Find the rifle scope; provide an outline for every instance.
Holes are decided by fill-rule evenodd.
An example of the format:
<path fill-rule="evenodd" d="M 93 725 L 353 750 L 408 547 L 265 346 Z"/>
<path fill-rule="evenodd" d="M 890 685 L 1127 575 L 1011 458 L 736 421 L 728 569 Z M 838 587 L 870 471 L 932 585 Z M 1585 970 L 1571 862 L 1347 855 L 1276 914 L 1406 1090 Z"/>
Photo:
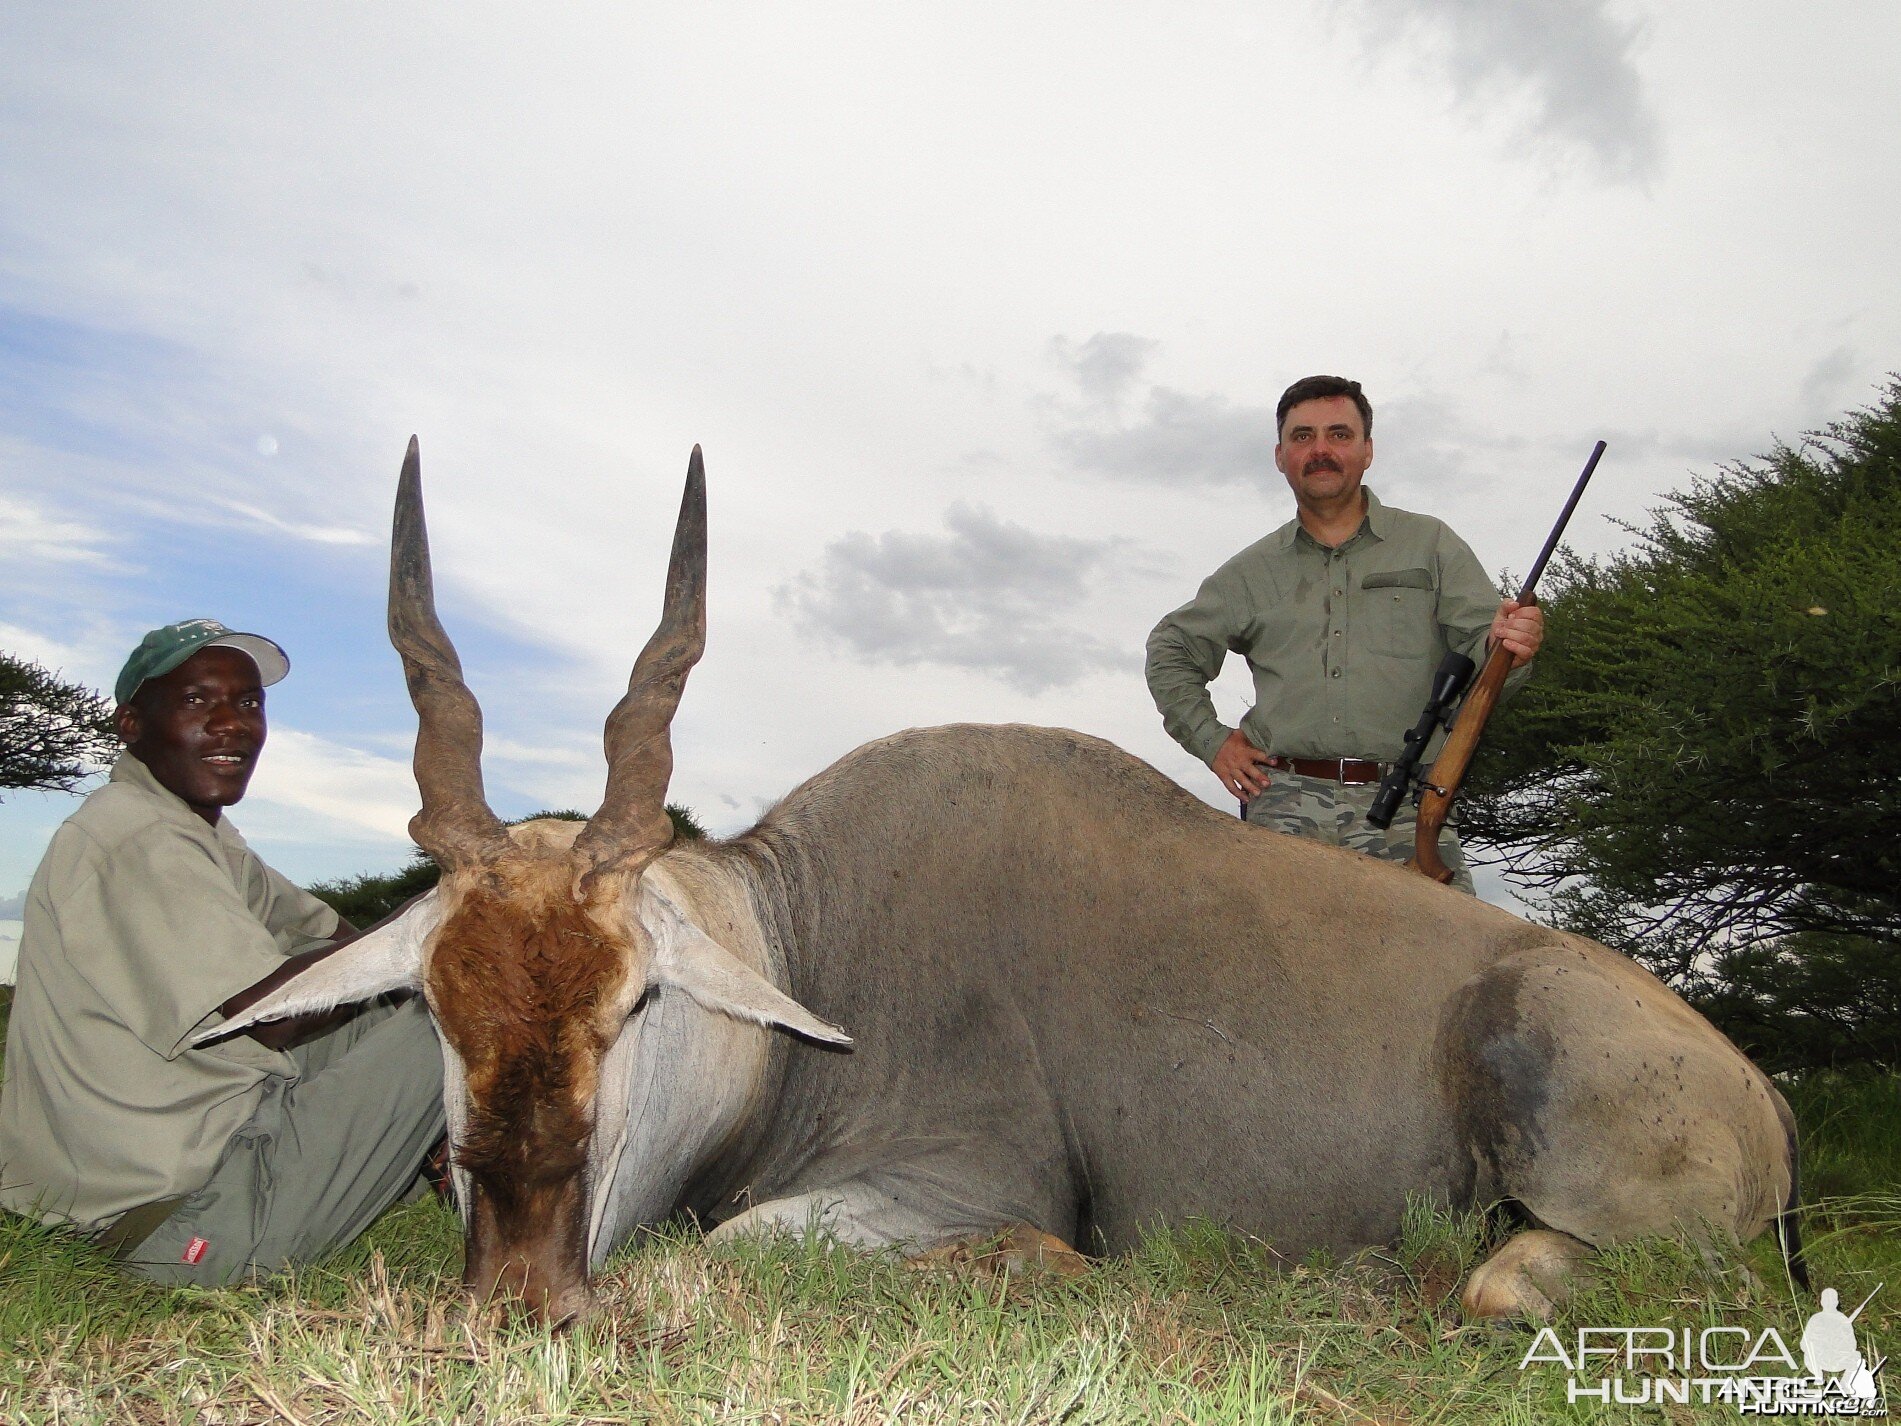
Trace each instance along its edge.
<path fill-rule="evenodd" d="M 1449 726 L 1453 708 L 1475 671 L 1474 661 L 1463 654 L 1449 651 L 1435 672 L 1428 701 L 1417 723 L 1404 733 L 1404 750 L 1382 779 L 1366 821 L 1382 831 L 1389 827 L 1415 777 L 1418 764 L 1428 744 L 1443 723 Z"/>

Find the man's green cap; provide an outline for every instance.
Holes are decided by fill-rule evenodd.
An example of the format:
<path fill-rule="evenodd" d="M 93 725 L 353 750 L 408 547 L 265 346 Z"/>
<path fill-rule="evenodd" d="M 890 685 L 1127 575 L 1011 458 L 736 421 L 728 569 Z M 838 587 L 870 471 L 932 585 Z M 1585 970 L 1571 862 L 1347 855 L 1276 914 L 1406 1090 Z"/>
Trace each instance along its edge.
<path fill-rule="evenodd" d="M 286 676 L 290 662 L 279 644 L 260 635 L 232 631 L 218 621 L 202 617 L 171 624 L 149 631 L 128 659 L 115 684 L 115 700 L 120 704 L 128 703 L 142 682 L 168 673 L 205 647 L 232 647 L 248 655 L 257 666 L 262 686 L 271 686 Z"/>

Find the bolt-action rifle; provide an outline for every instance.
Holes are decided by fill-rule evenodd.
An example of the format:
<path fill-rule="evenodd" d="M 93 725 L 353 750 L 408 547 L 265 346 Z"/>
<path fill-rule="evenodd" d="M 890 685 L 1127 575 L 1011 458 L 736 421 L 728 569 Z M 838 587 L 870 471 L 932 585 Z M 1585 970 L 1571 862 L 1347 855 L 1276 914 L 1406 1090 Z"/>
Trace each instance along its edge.
<path fill-rule="evenodd" d="M 1453 873 L 1439 857 L 1439 837 L 1512 665 L 1512 654 L 1502 643 L 1495 645 L 1463 702 L 1434 764 L 1419 785 L 1414 855 L 1406 865 L 1442 883 L 1451 882 Z M 1450 717 L 1450 711 L 1474 666 L 1470 658 L 1450 653 L 1435 672 L 1430 699 L 1416 726 L 1406 732 L 1404 753 L 1384 777 L 1367 820 L 1377 828 L 1387 828 L 1416 775 L 1417 765 L 1430 739 Z M 1520 605 L 1536 604 L 1535 587 L 1607 445 L 1598 440 L 1516 600 Z"/>

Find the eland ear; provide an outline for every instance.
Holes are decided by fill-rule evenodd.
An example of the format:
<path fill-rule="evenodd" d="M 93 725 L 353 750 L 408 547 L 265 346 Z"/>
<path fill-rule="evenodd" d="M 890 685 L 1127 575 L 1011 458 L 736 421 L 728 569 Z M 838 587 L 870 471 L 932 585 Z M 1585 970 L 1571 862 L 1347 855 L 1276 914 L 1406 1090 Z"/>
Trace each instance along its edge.
<path fill-rule="evenodd" d="M 246 1030 L 259 1023 L 329 1010 L 339 1005 L 365 1001 L 395 990 L 421 987 L 422 949 L 442 920 L 436 892 L 431 891 L 400 916 L 336 950 L 236 1016 L 197 1034 L 192 1041 L 195 1046 Z"/>
<path fill-rule="evenodd" d="M 663 895 L 647 887 L 641 916 L 655 944 L 655 956 L 649 977 L 650 985 L 677 987 L 704 1008 L 762 1026 L 778 1026 L 823 1043 L 849 1047 L 852 1037 L 789 997 L 692 923 Z"/>

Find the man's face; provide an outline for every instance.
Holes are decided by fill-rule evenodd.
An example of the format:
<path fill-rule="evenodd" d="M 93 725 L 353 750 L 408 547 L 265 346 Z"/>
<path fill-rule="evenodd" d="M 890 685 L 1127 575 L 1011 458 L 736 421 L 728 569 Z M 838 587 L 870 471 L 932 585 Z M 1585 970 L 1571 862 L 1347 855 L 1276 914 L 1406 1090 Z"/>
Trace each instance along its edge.
<path fill-rule="evenodd" d="M 1356 494 L 1373 456 L 1373 444 L 1365 432 L 1359 409 L 1349 396 L 1314 399 L 1300 403 L 1288 410 L 1275 451 L 1275 462 L 1300 501 L 1327 501 Z"/>
<path fill-rule="evenodd" d="M 119 736 L 162 786 L 181 798 L 206 821 L 215 824 L 222 808 L 242 800 L 266 737 L 264 694 L 256 664 L 244 652 L 228 647 L 203 648 L 166 675 L 146 681 L 116 715 Z"/>

